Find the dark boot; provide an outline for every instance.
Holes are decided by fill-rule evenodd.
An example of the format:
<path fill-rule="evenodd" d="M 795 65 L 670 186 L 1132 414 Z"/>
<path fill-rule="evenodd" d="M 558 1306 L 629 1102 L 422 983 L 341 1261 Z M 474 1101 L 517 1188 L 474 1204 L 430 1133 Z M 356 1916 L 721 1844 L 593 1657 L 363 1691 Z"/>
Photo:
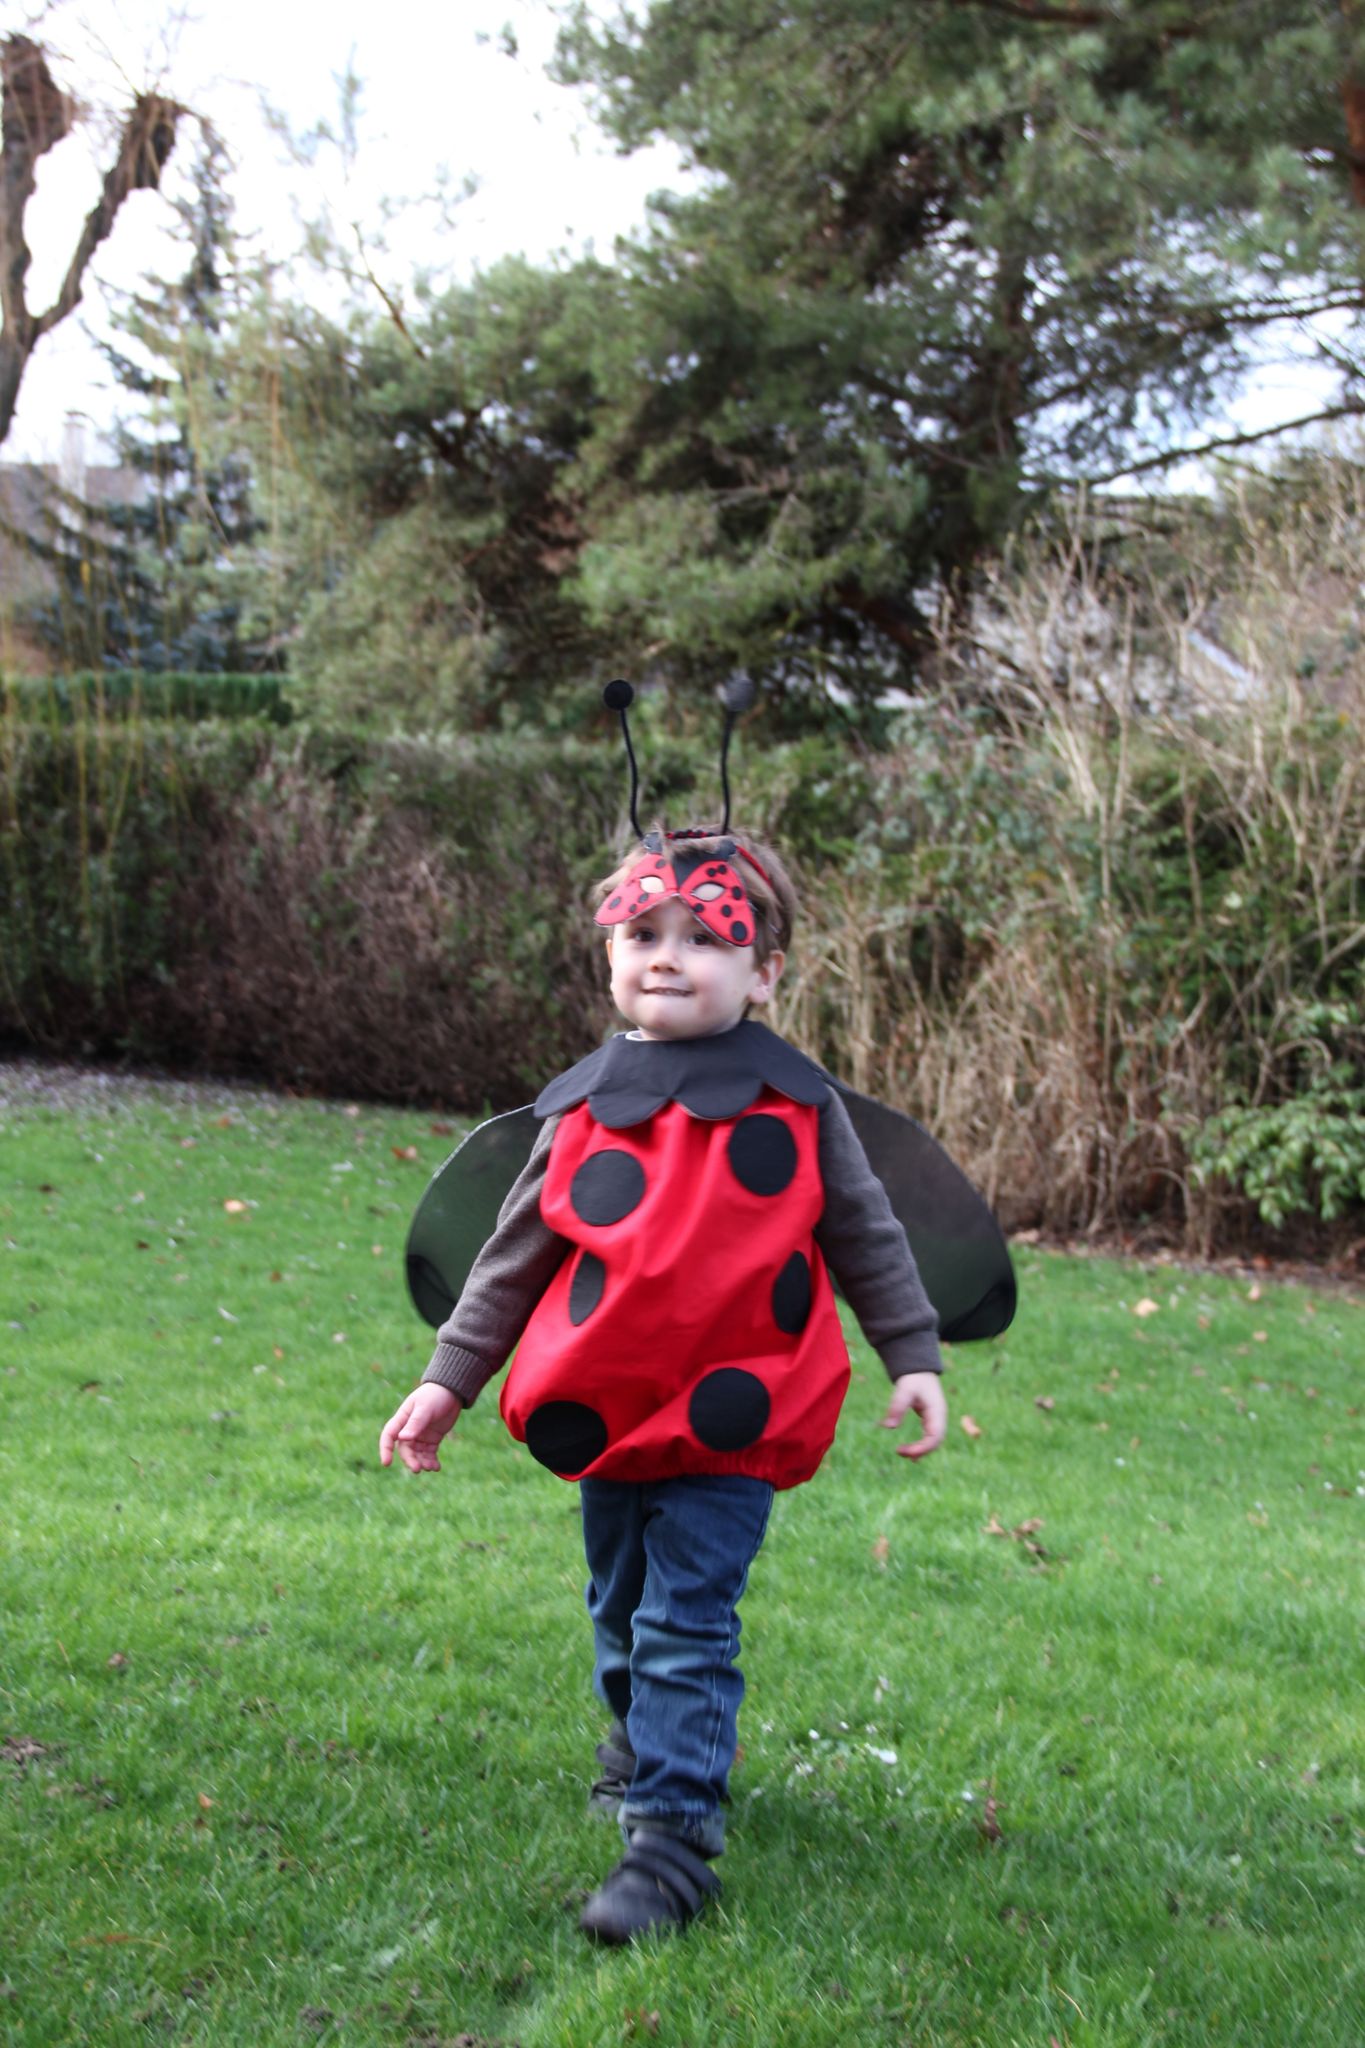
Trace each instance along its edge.
<path fill-rule="evenodd" d="M 622 1802 L 629 1791 L 636 1765 L 636 1756 L 630 1745 L 627 1729 L 622 1721 L 615 1720 L 605 1741 L 597 1745 L 595 1753 L 603 1773 L 592 1786 L 589 1798 L 589 1808 L 613 1818 L 618 1815 Z"/>
<path fill-rule="evenodd" d="M 722 1886 L 701 1855 L 676 1836 L 638 1826 L 621 1861 L 588 1900 L 580 1919 L 581 1929 L 595 1939 L 613 1945 L 625 1944 L 652 1929 L 677 1932 L 695 1919 L 708 1898 L 718 1896 Z"/>

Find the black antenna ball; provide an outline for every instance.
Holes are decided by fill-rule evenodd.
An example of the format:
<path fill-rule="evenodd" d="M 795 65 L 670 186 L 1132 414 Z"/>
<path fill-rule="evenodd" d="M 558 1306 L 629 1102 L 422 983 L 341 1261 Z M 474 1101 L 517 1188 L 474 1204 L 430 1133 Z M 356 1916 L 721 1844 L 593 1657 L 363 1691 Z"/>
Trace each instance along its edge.
<path fill-rule="evenodd" d="M 632 703 L 636 694 L 630 682 L 624 679 L 617 679 L 609 682 L 604 688 L 602 694 L 605 707 L 616 712 L 624 712 Z"/>
<path fill-rule="evenodd" d="M 755 684 L 749 676 L 740 674 L 731 677 L 719 692 L 724 708 L 731 718 L 738 718 L 750 709 L 757 695 Z"/>

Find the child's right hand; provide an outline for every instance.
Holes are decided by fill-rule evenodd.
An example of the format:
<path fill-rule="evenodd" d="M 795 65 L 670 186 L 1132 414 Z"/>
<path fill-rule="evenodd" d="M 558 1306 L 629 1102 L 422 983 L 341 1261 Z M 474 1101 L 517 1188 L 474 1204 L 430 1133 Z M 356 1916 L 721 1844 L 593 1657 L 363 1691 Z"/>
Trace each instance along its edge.
<path fill-rule="evenodd" d="M 380 1463 L 385 1466 L 391 1465 L 395 1443 L 402 1461 L 413 1473 L 441 1470 L 437 1451 L 442 1438 L 454 1427 L 463 1405 L 459 1396 L 435 1382 L 423 1382 L 409 1394 L 382 1430 L 379 1442 Z"/>

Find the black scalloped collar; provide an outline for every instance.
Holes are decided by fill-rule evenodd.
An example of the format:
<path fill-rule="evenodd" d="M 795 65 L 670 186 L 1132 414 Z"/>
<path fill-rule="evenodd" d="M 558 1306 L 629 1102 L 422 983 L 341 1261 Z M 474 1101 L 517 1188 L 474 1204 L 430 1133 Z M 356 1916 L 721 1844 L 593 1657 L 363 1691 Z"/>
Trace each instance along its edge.
<path fill-rule="evenodd" d="M 747 1020 L 716 1036 L 668 1041 L 646 1041 L 619 1034 L 547 1084 L 534 1103 L 534 1114 L 542 1119 L 586 1102 L 593 1118 L 608 1129 L 623 1129 L 646 1121 L 672 1100 L 698 1117 L 716 1120 L 738 1115 L 752 1104 L 765 1085 L 797 1102 L 814 1106 L 827 1100 L 830 1080 L 815 1063 L 761 1024 Z"/>

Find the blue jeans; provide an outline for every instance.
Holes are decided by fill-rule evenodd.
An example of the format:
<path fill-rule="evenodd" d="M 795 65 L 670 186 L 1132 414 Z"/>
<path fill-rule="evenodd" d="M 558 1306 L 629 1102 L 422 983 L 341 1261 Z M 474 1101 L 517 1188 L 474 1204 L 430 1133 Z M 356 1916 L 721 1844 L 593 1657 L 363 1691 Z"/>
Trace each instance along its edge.
<path fill-rule="evenodd" d="M 643 1823 L 677 1835 L 708 1855 L 720 1854 L 724 1836 L 723 1802 L 737 1742 L 737 1715 L 744 1688 L 735 1660 L 741 1631 L 736 1609 L 767 1526 L 774 1489 L 765 1481 L 739 1476 L 686 1476 L 655 1482 L 581 1481 L 585 1550 L 591 1576 L 586 1596 L 595 1636 L 594 1690 L 626 1727 L 638 1762 L 620 1821 L 625 1832 Z"/>

